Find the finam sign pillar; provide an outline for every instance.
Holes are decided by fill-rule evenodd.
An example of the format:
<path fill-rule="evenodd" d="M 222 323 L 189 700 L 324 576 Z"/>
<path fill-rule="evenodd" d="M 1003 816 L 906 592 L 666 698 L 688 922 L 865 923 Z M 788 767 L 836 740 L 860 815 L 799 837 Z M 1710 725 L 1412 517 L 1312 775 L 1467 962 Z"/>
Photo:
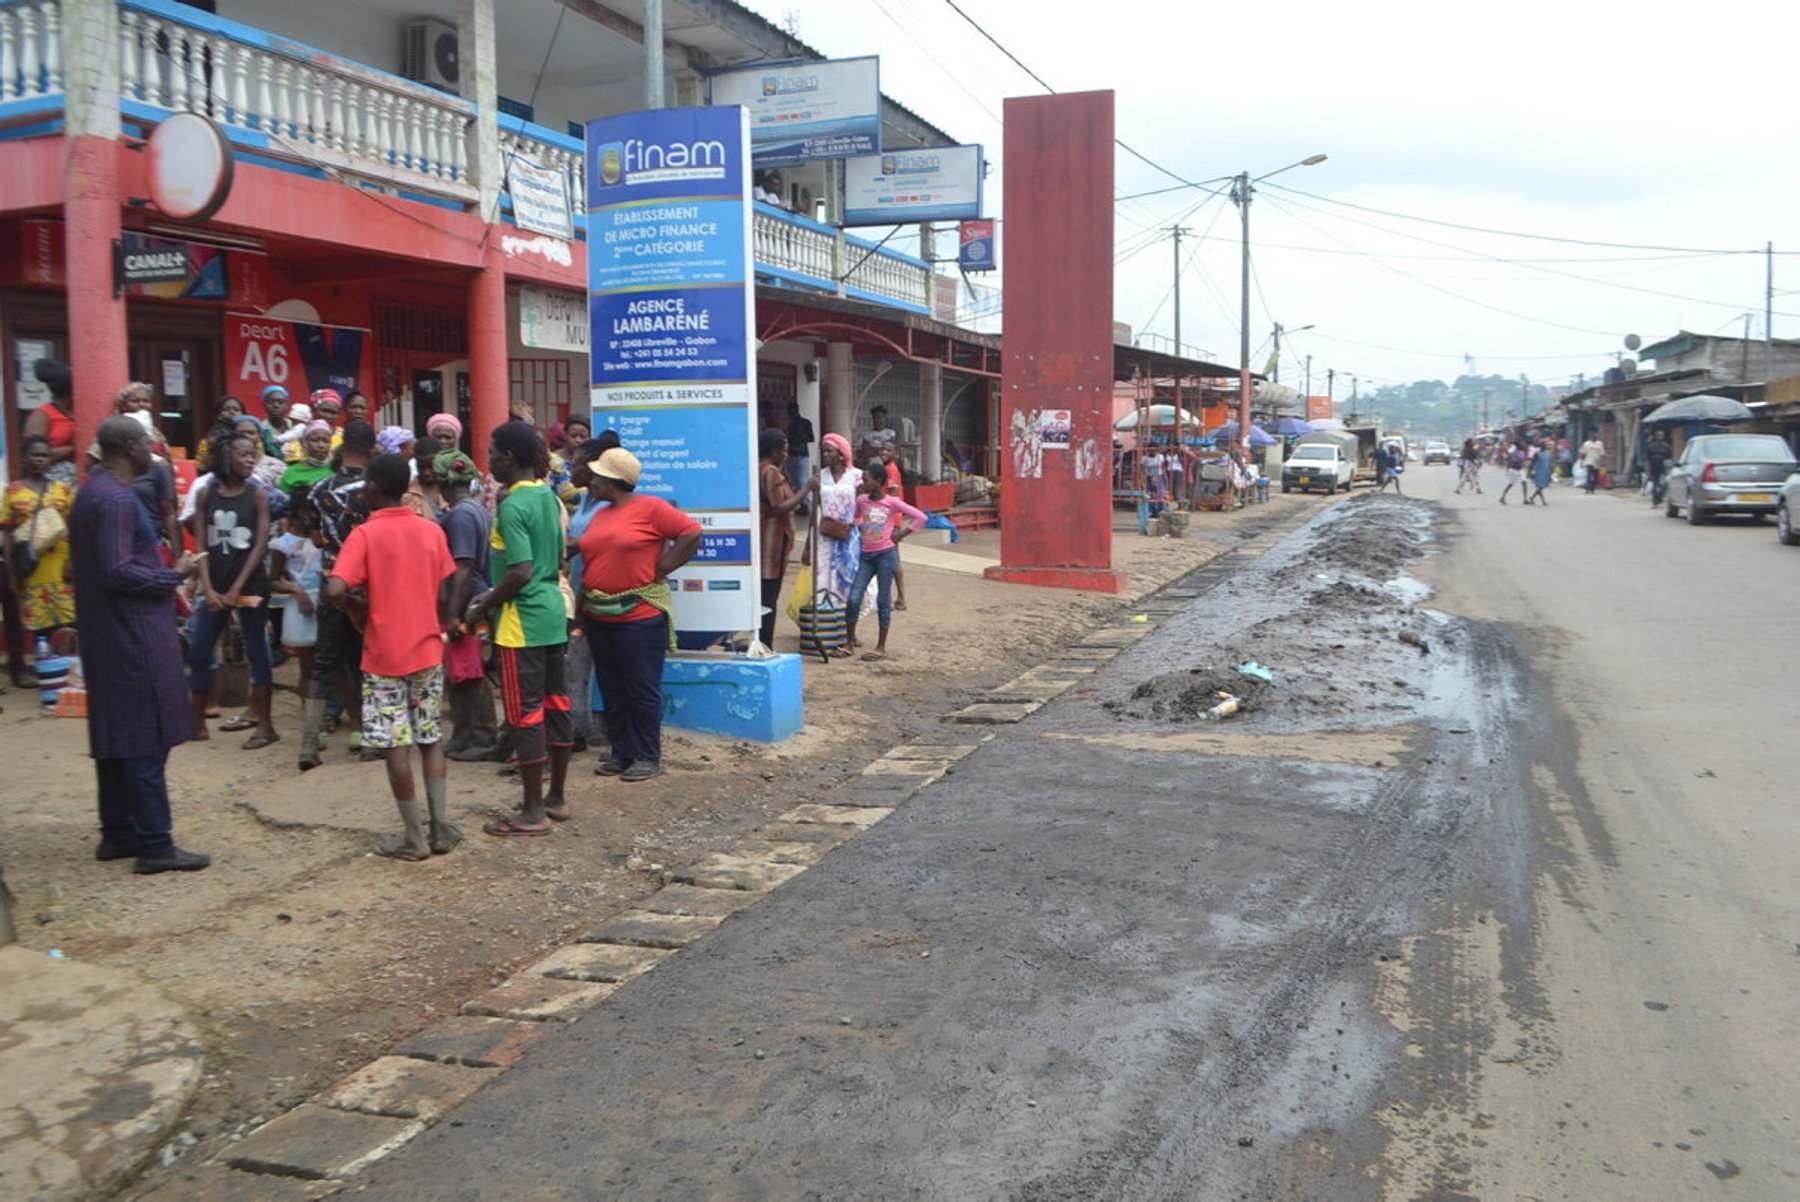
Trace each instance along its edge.
<path fill-rule="evenodd" d="M 1105 91 L 1007 99 L 1004 108 L 1007 307 L 1003 345 L 1001 435 L 1004 445 L 1001 502 L 1001 565 L 986 571 L 993 580 L 1110 592 L 1122 591 L 1125 575 L 1111 567 L 1111 502 L 1113 360 L 1112 325 L 1114 93 Z"/>

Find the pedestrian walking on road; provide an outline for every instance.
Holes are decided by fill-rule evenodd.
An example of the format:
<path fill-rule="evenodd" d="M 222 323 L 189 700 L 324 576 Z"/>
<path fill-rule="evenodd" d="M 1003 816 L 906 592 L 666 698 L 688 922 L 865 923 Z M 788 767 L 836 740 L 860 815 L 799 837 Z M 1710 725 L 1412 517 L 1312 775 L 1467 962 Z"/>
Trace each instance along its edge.
<path fill-rule="evenodd" d="M 1473 437 L 1465 439 L 1458 462 L 1459 474 L 1458 482 L 1454 491 L 1459 494 L 1467 487 L 1472 487 L 1477 496 L 1483 492 L 1480 480 L 1481 452 Z"/>
<path fill-rule="evenodd" d="M 1553 477 L 1555 462 L 1554 441 L 1546 438 L 1538 448 L 1530 463 L 1530 478 L 1533 490 L 1525 501 L 1527 505 L 1535 502 L 1547 506 L 1545 491 Z"/>
<path fill-rule="evenodd" d="M 533 427 L 516 419 L 494 429 L 489 450 L 489 470 L 506 493 L 499 503 L 492 542 L 494 561 L 506 569 L 491 589 L 470 603 L 465 620 L 472 626 L 491 621 L 501 671 L 503 704 L 512 733 L 523 798 L 517 813 L 485 823 L 483 832 L 497 837 L 547 835 L 553 821 L 569 817 L 564 787 L 574 737 L 565 671 L 569 621 L 560 586 L 563 552 L 561 501 L 545 481 L 549 453 Z"/>
<path fill-rule="evenodd" d="M 871 459 L 864 466 L 863 494 L 857 500 L 856 522 L 862 543 L 862 558 L 851 591 L 848 619 L 849 644 L 857 647 L 856 631 L 858 614 L 871 581 L 877 582 L 877 610 L 879 633 L 876 648 L 861 655 L 864 661 L 885 660 L 893 607 L 891 600 L 892 583 L 900 565 L 899 542 L 926 525 L 926 514 L 887 492 L 887 481 L 880 459 Z M 911 524 L 903 527 L 898 520 L 904 516 Z"/>
<path fill-rule="evenodd" d="M 650 779 L 661 772 L 662 673 L 666 654 L 676 644 L 668 576 L 688 562 L 701 546 L 702 528 L 696 521 L 661 498 L 635 493 L 642 465 L 629 451 L 613 446 L 593 461 L 591 493 L 605 505 L 592 516 L 579 542 L 582 558 L 581 619 L 592 657 L 595 677 L 604 703 L 603 722 L 611 751 L 594 772 L 633 783 Z"/>
<path fill-rule="evenodd" d="M 1650 496 L 1653 507 L 1659 507 L 1663 504 L 1664 488 L 1664 478 L 1672 453 L 1666 434 L 1660 430 L 1653 432 L 1646 446 L 1644 457 L 1650 485 Z"/>
<path fill-rule="evenodd" d="M 441 528 L 403 503 L 411 475 L 408 458 L 394 452 L 375 457 L 368 466 L 365 488 L 370 518 L 350 533 L 326 582 L 327 600 L 363 622 L 362 687 L 363 746 L 383 752 L 389 786 L 402 819 L 403 833 L 375 845 L 378 855 L 419 862 L 454 849 L 462 834 L 447 818 L 447 764 L 443 743 L 444 647 L 452 618 L 450 581 L 457 571 Z M 429 813 L 429 829 L 417 799 L 409 751 L 418 746 Z"/>
<path fill-rule="evenodd" d="M 1519 486 L 1522 497 L 1528 493 L 1525 478 L 1525 469 L 1527 462 L 1527 454 L 1522 443 L 1516 442 L 1508 445 L 1504 455 L 1504 460 L 1506 471 L 1506 482 L 1498 502 L 1503 505 L 1507 503 L 1506 499 L 1515 485 Z"/>
<path fill-rule="evenodd" d="M 101 862 L 136 856 L 136 874 L 199 870 L 210 866 L 210 857 L 182 849 L 175 844 L 165 772 L 169 750 L 191 738 L 194 729 L 171 602 L 177 586 L 199 572 L 199 560 L 184 554 L 174 568 L 164 567 L 155 527 L 130 487 L 133 480 L 150 469 L 150 437 L 143 427 L 129 417 L 112 417 L 100 426 L 101 467 L 90 472 L 73 505 L 71 558 L 75 600 L 88 692 L 88 740 L 96 768 L 101 836 L 94 855 Z"/>
<path fill-rule="evenodd" d="M 1403 455 L 1396 443 L 1378 447 L 1375 456 L 1375 465 L 1377 477 L 1377 492 L 1383 491 L 1391 484 L 1398 495 L 1402 493 L 1398 477 L 1404 471 Z"/>

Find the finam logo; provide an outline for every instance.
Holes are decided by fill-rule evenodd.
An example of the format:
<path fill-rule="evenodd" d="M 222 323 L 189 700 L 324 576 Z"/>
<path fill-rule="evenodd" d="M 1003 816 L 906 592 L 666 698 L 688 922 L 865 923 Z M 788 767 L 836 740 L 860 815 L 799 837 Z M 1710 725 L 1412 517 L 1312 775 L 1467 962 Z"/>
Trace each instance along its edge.
<path fill-rule="evenodd" d="M 639 139 L 628 139 L 621 143 L 612 143 L 599 147 L 601 184 L 608 186 L 615 185 L 637 174 L 670 171 L 690 172 L 703 171 L 723 171 L 727 163 L 727 153 L 724 143 L 717 141 L 660 144 L 645 142 Z"/>

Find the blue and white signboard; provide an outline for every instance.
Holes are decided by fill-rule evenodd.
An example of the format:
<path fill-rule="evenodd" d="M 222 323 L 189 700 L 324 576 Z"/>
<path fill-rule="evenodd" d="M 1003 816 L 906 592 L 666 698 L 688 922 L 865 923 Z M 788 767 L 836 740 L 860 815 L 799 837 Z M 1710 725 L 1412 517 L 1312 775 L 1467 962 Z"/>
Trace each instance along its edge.
<path fill-rule="evenodd" d="M 755 630 L 759 614 L 755 412 L 749 125 L 744 108 L 713 106 L 640 112 L 594 121 L 587 126 L 587 175 L 591 399 L 596 430 L 611 426 L 644 467 L 637 491 L 666 498 L 707 528 L 700 553 L 671 579 L 679 630 Z"/>
<path fill-rule="evenodd" d="M 847 226 L 886 225 L 981 218 L 983 163 L 980 145 L 919 148 L 846 159 L 843 171 L 843 224 Z"/>
<path fill-rule="evenodd" d="M 760 165 L 787 165 L 820 158 L 839 158 L 877 153 L 881 148 L 881 105 L 878 57 L 870 56 L 843 60 L 766 63 L 721 72 L 711 77 L 711 98 L 714 106 L 741 105 L 749 112 L 755 160 Z"/>

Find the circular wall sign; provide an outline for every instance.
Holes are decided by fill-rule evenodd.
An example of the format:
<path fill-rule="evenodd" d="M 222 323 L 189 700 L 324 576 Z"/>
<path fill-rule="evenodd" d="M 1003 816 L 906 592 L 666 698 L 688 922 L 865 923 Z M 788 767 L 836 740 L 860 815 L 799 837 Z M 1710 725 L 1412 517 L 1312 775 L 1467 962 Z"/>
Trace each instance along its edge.
<path fill-rule="evenodd" d="M 152 131 L 147 144 L 146 163 L 151 201 L 160 212 L 177 220 L 202 221 L 214 214 L 224 204 L 232 185 L 234 160 L 230 144 L 224 133 L 210 120 L 196 113 L 182 112 L 166 118 Z"/>

